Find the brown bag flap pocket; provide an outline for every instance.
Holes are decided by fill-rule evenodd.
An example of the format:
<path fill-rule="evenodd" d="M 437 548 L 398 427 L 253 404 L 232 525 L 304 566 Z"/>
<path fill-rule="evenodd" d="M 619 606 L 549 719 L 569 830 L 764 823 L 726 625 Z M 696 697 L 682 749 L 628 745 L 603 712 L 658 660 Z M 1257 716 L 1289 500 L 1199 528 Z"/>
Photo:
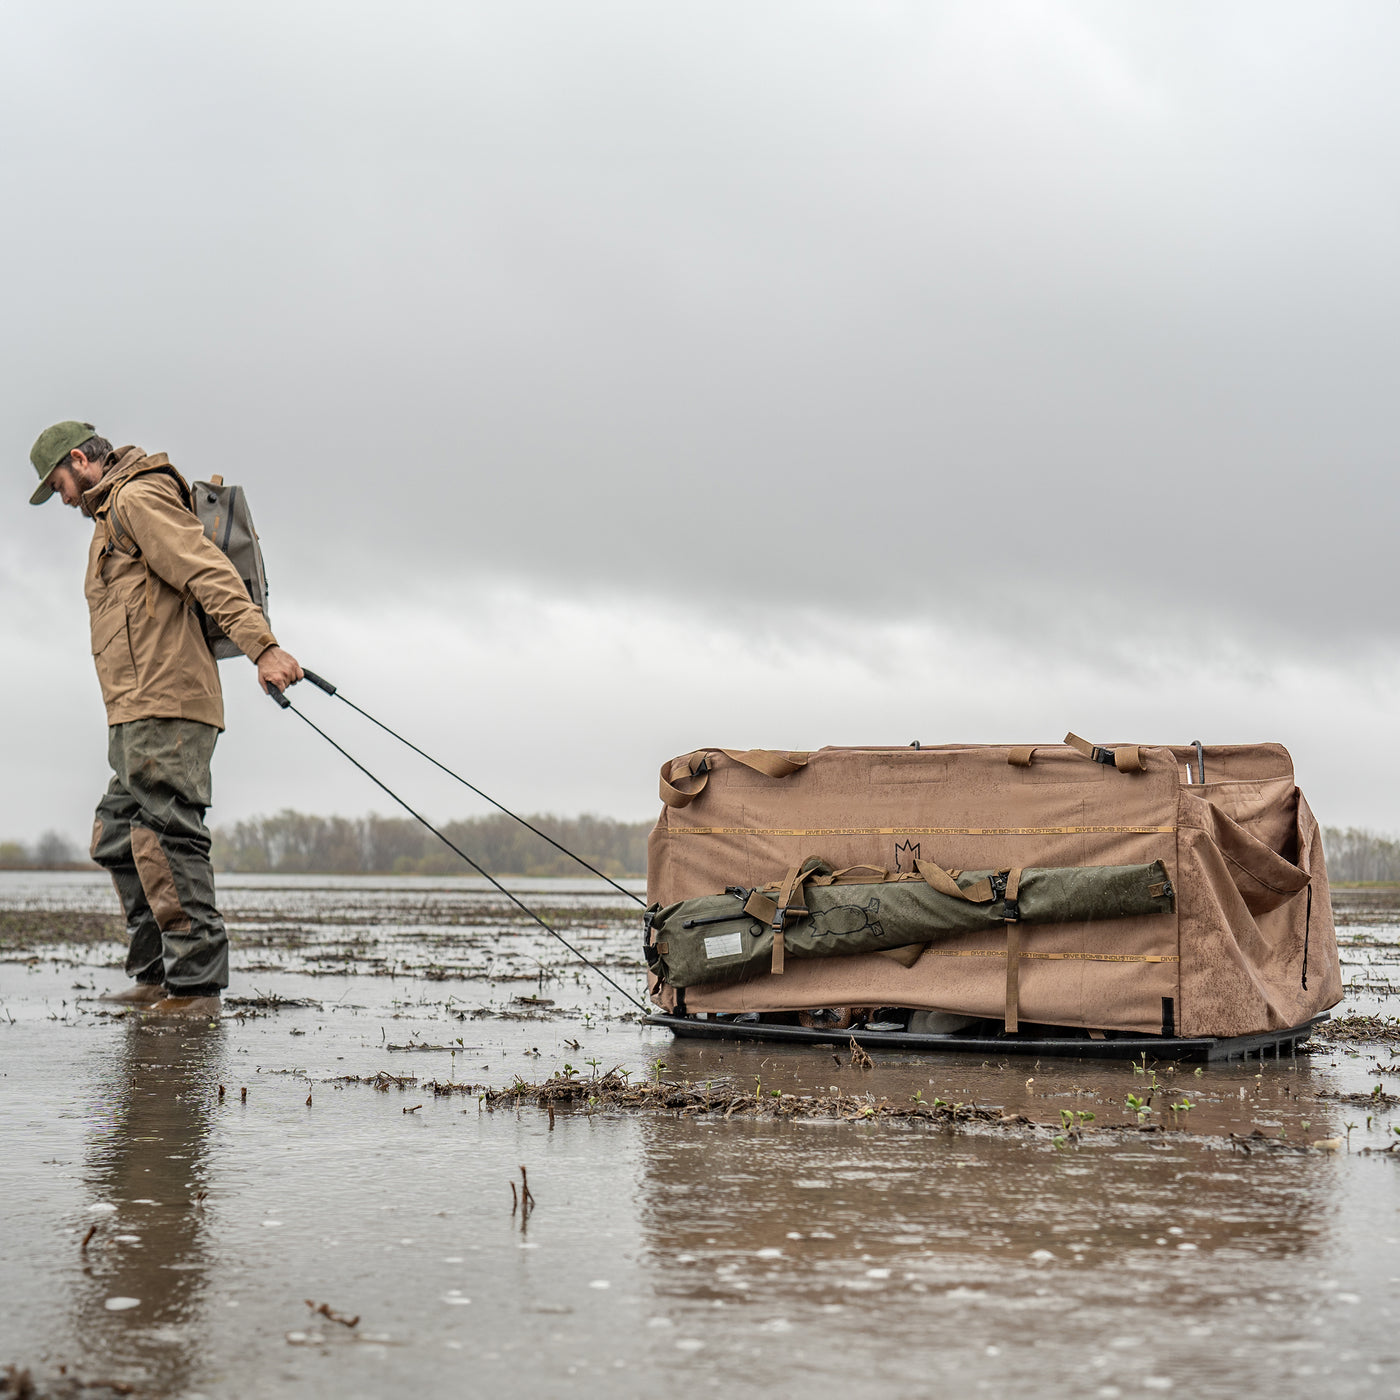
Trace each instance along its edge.
<path fill-rule="evenodd" d="M 1234 882 L 1251 914 L 1262 914 L 1279 907 L 1310 884 L 1310 874 L 1270 848 L 1221 811 L 1212 808 L 1213 837 L 1228 866 Z"/>
<path fill-rule="evenodd" d="M 91 650 L 93 655 L 100 655 L 118 635 L 125 631 L 127 624 L 126 610 L 119 602 L 118 605 L 107 609 L 92 620 L 91 627 Z"/>

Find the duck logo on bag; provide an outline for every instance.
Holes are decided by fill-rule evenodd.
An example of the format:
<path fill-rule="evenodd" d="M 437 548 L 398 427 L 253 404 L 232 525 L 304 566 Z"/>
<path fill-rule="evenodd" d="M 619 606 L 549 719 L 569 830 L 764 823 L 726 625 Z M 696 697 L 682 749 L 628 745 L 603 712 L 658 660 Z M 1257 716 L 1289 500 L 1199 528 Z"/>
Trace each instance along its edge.
<path fill-rule="evenodd" d="M 880 900 L 872 897 L 866 905 L 847 904 L 837 905 L 813 915 L 813 931 L 818 935 L 836 937 L 846 937 L 868 929 L 876 937 L 883 937 L 883 928 L 875 919 L 879 912 Z"/>

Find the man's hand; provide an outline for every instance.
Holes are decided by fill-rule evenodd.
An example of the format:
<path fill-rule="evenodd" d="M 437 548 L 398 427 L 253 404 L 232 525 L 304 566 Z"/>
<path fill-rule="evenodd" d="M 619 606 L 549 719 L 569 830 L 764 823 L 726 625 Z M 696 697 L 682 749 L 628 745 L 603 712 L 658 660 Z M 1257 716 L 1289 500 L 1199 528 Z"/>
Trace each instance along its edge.
<path fill-rule="evenodd" d="M 266 694 L 270 684 L 283 691 L 304 677 L 303 669 L 292 655 L 275 644 L 262 652 L 256 661 L 259 683 Z"/>

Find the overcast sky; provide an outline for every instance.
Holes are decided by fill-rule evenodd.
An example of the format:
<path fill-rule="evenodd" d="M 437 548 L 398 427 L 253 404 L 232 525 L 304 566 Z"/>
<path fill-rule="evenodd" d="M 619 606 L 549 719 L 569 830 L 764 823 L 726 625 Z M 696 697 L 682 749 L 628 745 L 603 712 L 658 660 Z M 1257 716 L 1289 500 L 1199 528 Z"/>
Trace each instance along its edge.
<path fill-rule="evenodd" d="M 2 840 L 54 828 L 84 840 L 106 774 L 104 719 L 88 646 L 82 575 L 89 525 L 57 503 L 31 510 L 28 445 L 48 422 L 80 416 L 117 442 L 166 452 L 190 479 L 218 473 L 247 487 L 267 554 L 273 627 L 290 651 L 504 801 L 526 809 L 651 817 L 659 762 L 693 747 L 1058 740 L 1068 727 L 1102 741 L 1283 741 L 1323 822 L 1400 829 L 1400 623 L 1394 598 L 1400 202 L 1400 10 L 1390 3 L 695 3 L 246 0 L 237 6 L 18 0 L 0 13 L 4 300 L 0 432 L 13 468 L 0 523 Z M 215 763 L 215 824 L 269 811 L 389 811 L 387 800 L 231 661 L 222 666 L 230 726 Z M 470 795 L 373 742 L 353 714 L 303 686 L 297 702 L 438 817 L 482 810 Z"/>

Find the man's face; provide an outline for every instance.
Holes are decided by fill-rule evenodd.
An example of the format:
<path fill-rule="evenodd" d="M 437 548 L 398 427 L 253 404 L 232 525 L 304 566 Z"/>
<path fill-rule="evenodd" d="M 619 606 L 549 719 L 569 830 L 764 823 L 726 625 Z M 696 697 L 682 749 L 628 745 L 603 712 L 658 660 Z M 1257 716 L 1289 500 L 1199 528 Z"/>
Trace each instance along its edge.
<path fill-rule="evenodd" d="M 89 459 L 80 451 L 74 450 L 66 462 L 56 467 L 51 477 L 51 483 L 65 505 L 77 508 L 85 515 L 89 514 L 82 502 L 82 495 L 102 478 L 100 467 Z"/>

